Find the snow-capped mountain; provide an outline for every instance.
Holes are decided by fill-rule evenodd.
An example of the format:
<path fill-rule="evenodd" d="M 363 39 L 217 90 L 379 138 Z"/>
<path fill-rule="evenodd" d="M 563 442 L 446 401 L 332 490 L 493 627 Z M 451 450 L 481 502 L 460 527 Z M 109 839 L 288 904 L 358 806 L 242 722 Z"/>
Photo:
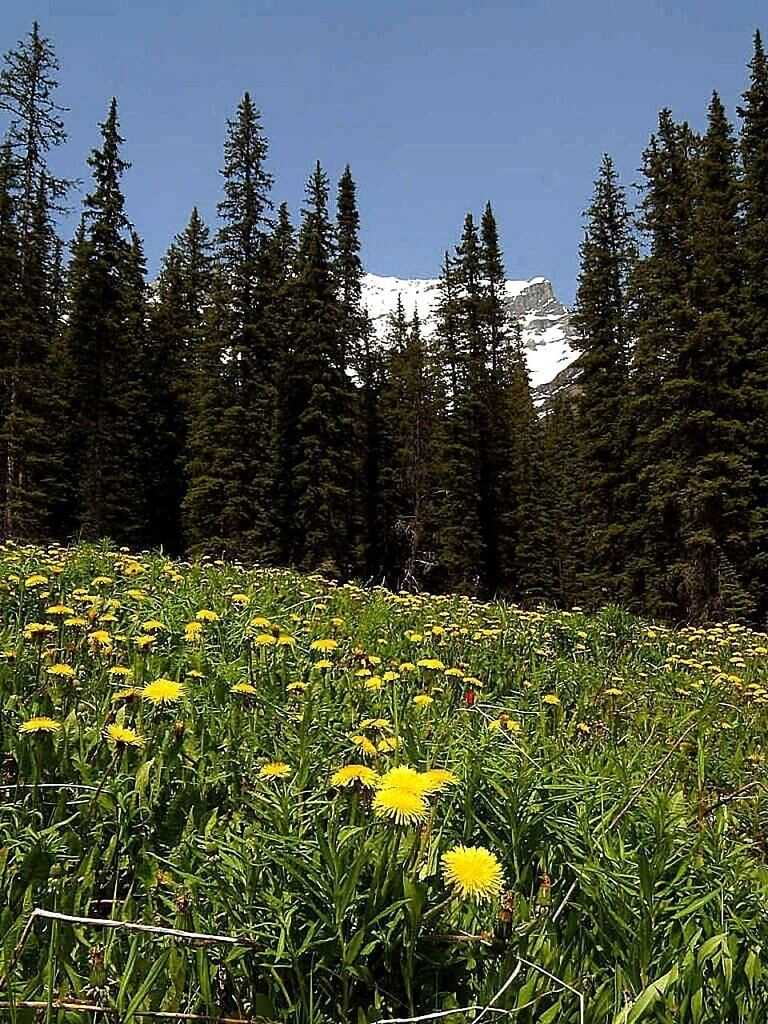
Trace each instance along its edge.
<path fill-rule="evenodd" d="M 571 345 L 575 335 L 568 309 L 558 300 L 549 281 L 540 276 L 527 280 L 507 280 L 505 291 L 510 313 L 519 319 L 527 352 L 530 377 L 537 401 L 542 402 L 554 394 L 574 376 L 568 372 L 578 354 Z M 387 315 L 395 310 L 399 295 L 408 318 L 416 308 L 427 336 L 435 330 L 435 309 L 438 297 L 438 280 L 404 279 L 367 274 L 363 280 L 363 300 L 379 337 L 383 338 L 386 330 Z"/>

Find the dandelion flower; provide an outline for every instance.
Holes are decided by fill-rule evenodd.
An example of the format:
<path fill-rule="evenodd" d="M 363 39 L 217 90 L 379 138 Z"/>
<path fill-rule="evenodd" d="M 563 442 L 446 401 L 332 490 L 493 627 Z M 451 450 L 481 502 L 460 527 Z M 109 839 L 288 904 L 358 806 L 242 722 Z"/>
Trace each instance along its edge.
<path fill-rule="evenodd" d="M 377 751 L 375 744 L 367 737 L 361 734 L 351 736 L 352 743 L 367 756 L 372 757 L 376 755 Z"/>
<path fill-rule="evenodd" d="M 424 788 L 424 792 L 428 794 L 436 793 L 441 791 L 447 787 L 458 783 L 458 778 L 452 771 L 445 769 L 431 769 L 422 774 Z"/>
<path fill-rule="evenodd" d="M 413 697 L 413 704 L 419 707 L 425 707 L 431 705 L 434 701 L 430 695 L 425 693 L 419 693 Z"/>
<path fill-rule="evenodd" d="M 47 584 L 48 580 L 46 576 L 39 574 L 31 574 L 25 581 L 25 586 L 28 588 L 33 588 Z"/>
<path fill-rule="evenodd" d="M 50 623 L 45 623 L 31 622 L 23 629 L 23 634 L 26 639 L 40 639 L 55 632 L 55 627 Z"/>
<path fill-rule="evenodd" d="M 561 702 L 560 701 L 559 697 L 555 694 L 550 693 L 543 696 L 542 702 L 548 705 L 555 706 L 559 706 Z"/>
<path fill-rule="evenodd" d="M 47 669 L 48 674 L 58 677 L 72 678 L 75 674 L 75 670 L 69 665 L 61 663 L 56 663 Z"/>
<path fill-rule="evenodd" d="M 395 750 L 399 745 L 399 739 L 396 737 L 385 737 L 378 741 L 377 748 L 378 752 L 383 753 L 387 753 Z"/>
<path fill-rule="evenodd" d="M 502 868 L 496 856 L 484 847 L 469 847 L 462 845 L 457 845 L 447 852 L 441 858 L 445 882 L 456 890 L 463 897 L 474 897 L 480 900 L 487 900 L 499 894 L 503 881 Z"/>
<path fill-rule="evenodd" d="M 250 602 L 250 598 L 247 594 L 241 593 L 238 593 L 231 595 L 230 599 L 233 604 L 241 606 L 247 606 Z"/>
<path fill-rule="evenodd" d="M 310 644 L 310 649 L 314 651 L 325 652 L 329 652 L 337 649 L 339 645 L 335 639 L 329 638 L 324 638 L 322 639 L 317 639 Z"/>
<path fill-rule="evenodd" d="M 186 624 L 184 630 L 185 641 L 189 643 L 193 643 L 197 642 L 201 639 L 203 631 L 203 624 L 199 621 L 193 621 Z"/>
<path fill-rule="evenodd" d="M 422 796 L 427 790 L 428 784 L 423 774 L 412 768 L 404 765 L 400 765 L 389 770 L 381 777 L 381 788 L 395 788 L 410 791 Z"/>
<path fill-rule="evenodd" d="M 208 609 L 200 609 L 196 614 L 195 619 L 200 622 L 215 622 L 219 621 L 220 617 L 215 611 Z"/>
<path fill-rule="evenodd" d="M 176 681 L 164 678 L 160 678 L 144 686 L 142 693 L 142 697 L 154 704 L 162 705 L 168 703 L 173 703 L 179 700 L 184 696 L 185 688 L 182 684 Z"/>
<path fill-rule="evenodd" d="M 261 633 L 254 638 L 254 643 L 258 646 L 271 646 L 277 644 L 277 639 L 273 634 Z"/>
<path fill-rule="evenodd" d="M 412 790 L 393 786 L 389 786 L 378 791 L 374 799 L 374 810 L 377 815 L 394 821 L 398 824 L 416 824 L 422 821 L 426 816 L 428 808 L 424 797 L 419 793 Z"/>
<path fill-rule="evenodd" d="M 145 621 L 141 624 L 141 628 L 145 633 L 149 633 L 167 629 L 166 625 L 161 621 L 157 619 L 150 619 Z"/>
<path fill-rule="evenodd" d="M 112 724 L 107 727 L 105 734 L 108 739 L 120 746 L 142 747 L 145 741 L 132 729 L 116 724 Z"/>
<path fill-rule="evenodd" d="M 283 778 L 287 776 L 291 773 L 291 768 L 287 763 L 279 761 L 273 761 L 265 764 L 260 768 L 258 774 L 260 778 Z"/>
<path fill-rule="evenodd" d="M 61 723 L 49 717 L 42 716 L 40 717 L 34 717 L 22 723 L 19 729 L 19 733 L 56 733 L 60 731 L 62 727 Z"/>
<path fill-rule="evenodd" d="M 426 659 L 421 659 L 416 663 L 418 667 L 437 671 L 445 668 L 444 664 L 440 659 L 432 658 L 424 658 Z"/>
<path fill-rule="evenodd" d="M 246 681 L 242 681 L 235 684 L 230 688 L 230 692 L 236 694 L 255 695 L 258 691 L 253 685 Z"/>
<path fill-rule="evenodd" d="M 357 783 L 368 788 L 375 788 L 379 781 L 379 777 L 373 769 L 367 766 L 358 764 L 350 764 L 339 769 L 331 776 L 331 785 L 338 787 L 350 786 Z"/>
<path fill-rule="evenodd" d="M 46 613 L 55 616 L 69 616 L 74 614 L 74 609 L 68 606 L 62 604 L 58 604 L 46 608 Z"/>

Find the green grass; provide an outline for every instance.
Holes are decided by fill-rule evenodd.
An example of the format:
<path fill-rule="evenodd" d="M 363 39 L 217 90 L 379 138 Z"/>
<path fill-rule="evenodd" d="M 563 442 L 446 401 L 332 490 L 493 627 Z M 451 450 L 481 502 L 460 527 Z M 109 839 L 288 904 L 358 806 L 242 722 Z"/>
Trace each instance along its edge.
<path fill-rule="evenodd" d="M 768 823 L 765 800 L 768 638 L 738 626 L 674 631 L 654 628 L 614 608 L 595 616 L 358 589 L 280 570 L 249 571 L 220 563 L 186 564 L 89 547 L 44 550 L 7 544 L 0 549 L 0 998 L 0 1021 L 85 1022 L 102 1018 L 68 1003 L 113 1008 L 121 1024 L 153 1011 L 301 1022 L 364 1022 L 488 1002 L 517 967 L 520 971 L 495 1004 L 524 1024 L 577 1024 L 581 992 L 587 1022 L 765 1022 L 768 998 L 762 967 L 768 935 Z M 431 797 L 426 821 L 402 828 L 373 813 L 370 790 L 331 786 L 334 770 L 365 758 L 352 736 L 398 741 L 395 749 L 370 755 L 365 762 L 381 773 L 396 764 L 453 770 L 460 782 Z M 439 858 L 456 843 L 485 846 L 500 860 L 506 880 L 500 898 L 463 901 L 445 884 Z M 234 937 L 239 944 L 226 945 L 42 919 L 34 922 L 21 949 L 18 941 L 33 909 Z M 116 692 L 161 678 L 183 682 L 184 699 L 157 707 L 141 697 L 113 701 Z M 136 730 L 143 746 L 116 745 L 104 735 L 110 723 Z M 38 715 L 61 725 L 55 733 L 21 733 L 20 725 Z M 268 761 L 286 762 L 290 770 L 283 778 L 263 778 L 259 770 Z M 186 628 L 202 609 L 217 613 L 191 640 Z M 318 639 L 337 640 L 329 653 L 310 647 Z M 50 674 L 53 664 L 69 665 L 75 676 Z M 252 684 L 256 693 L 232 693 L 238 681 Z M 469 1022 L 474 1013 L 455 1013 L 447 1024 Z M 412 702 L 422 692 L 434 698 L 426 707 Z"/>

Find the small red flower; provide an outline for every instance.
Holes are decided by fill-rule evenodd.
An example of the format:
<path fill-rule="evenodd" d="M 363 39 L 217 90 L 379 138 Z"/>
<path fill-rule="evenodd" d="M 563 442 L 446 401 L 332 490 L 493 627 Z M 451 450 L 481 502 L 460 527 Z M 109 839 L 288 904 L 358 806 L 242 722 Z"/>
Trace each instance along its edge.
<path fill-rule="evenodd" d="M 471 689 L 466 689 L 464 696 L 465 703 L 469 706 L 474 705 L 476 697 L 475 691 Z"/>

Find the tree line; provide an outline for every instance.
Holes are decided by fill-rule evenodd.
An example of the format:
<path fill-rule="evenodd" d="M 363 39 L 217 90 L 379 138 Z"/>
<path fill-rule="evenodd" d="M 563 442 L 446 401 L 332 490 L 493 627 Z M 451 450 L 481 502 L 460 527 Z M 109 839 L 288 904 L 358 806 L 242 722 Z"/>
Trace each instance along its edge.
<path fill-rule="evenodd" d="M 66 140 L 64 111 L 56 102 L 59 68 L 53 46 L 36 24 L 0 67 L 0 109 L 8 123 L 0 155 L 0 509 L 4 536 L 34 540 L 108 537 L 116 543 L 315 570 L 389 584 L 590 607 L 613 601 L 662 618 L 764 620 L 768 598 L 768 63 L 757 33 L 737 133 L 714 93 L 703 135 L 663 110 L 644 155 L 639 200 L 632 210 L 610 157 L 603 158 L 586 218 L 575 317 L 579 338 L 578 379 L 541 410 L 533 404 L 521 331 L 506 304 L 504 258 L 492 206 L 465 219 L 458 244 L 443 255 L 434 333 L 423 331 L 418 310 L 395 309 L 383 345 L 375 336 L 364 306 L 356 186 L 348 166 L 334 188 L 319 163 L 312 169 L 296 225 L 286 203 L 275 204 L 267 141 L 259 111 L 247 92 L 226 125 L 217 224 L 207 226 L 196 208 L 169 247 L 157 279 L 149 284 L 142 242 L 126 211 L 121 181 L 128 169 L 116 100 L 111 101 L 88 161 L 89 180 L 75 237 L 66 247 L 58 226 L 75 184 L 54 175 L 55 152 Z"/>

